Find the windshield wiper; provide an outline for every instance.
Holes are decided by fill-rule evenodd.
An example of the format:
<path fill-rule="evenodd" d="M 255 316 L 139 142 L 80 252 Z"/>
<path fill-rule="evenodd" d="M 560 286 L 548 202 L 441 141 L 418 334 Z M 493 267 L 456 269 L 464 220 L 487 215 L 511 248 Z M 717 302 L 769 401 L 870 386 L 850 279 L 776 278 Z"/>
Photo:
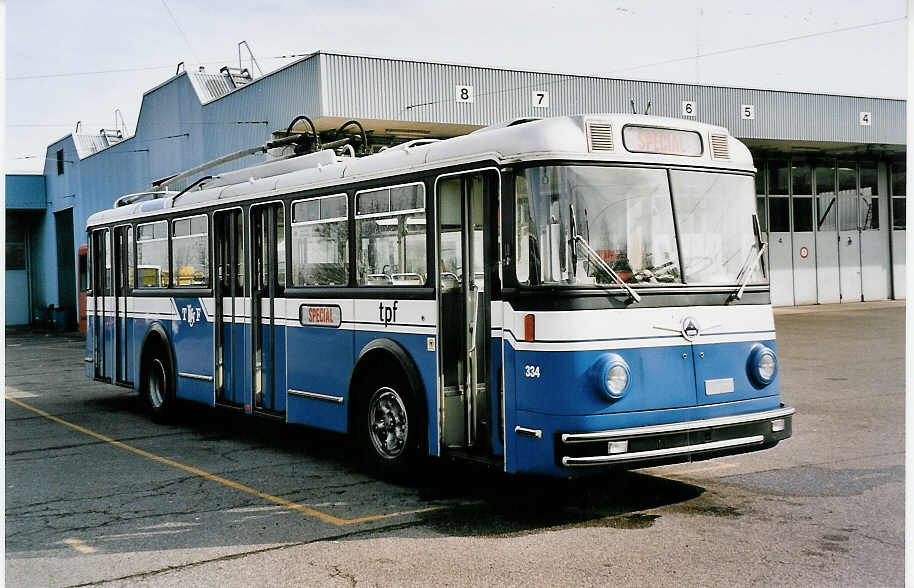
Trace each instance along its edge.
<path fill-rule="evenodd" d="M 612 278 L 614 282 L 626 291 L 635 302 L 641 302 L 641 297 L 626 283 L 621 278 L 598 254 L 581 235 L 574 235 L 573 239 L 576 243 L 581 245 L 590 260 L 598 266 L 603 271 Z"/>
<path fill-rule="evenodd" d="M 754 256 L 750 253 L 737 275 L 743 276 L 736 291 L 732 295 L 732 299 L 740 300 L 751 276 L 753 275 L 758 264 L 759 260 L 767 249 L 768 243 L 761 241 L 761 231 L 757 215 L 753 214 L 754 229 L 757 240 L 758 253 Z"/>

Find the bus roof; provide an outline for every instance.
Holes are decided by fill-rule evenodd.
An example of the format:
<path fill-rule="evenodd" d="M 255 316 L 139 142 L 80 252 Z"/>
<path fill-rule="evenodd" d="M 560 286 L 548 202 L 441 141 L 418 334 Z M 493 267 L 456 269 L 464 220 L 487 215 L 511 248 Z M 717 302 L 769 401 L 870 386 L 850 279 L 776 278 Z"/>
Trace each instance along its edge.
<path fill-rule="evenodd" d="M 286 159 L 276 160 L 215 176 L 199 189 L 188 192 L 175 201 L 176 192 L 95 213 L 88 219 L 87 226 L 154 214 L 164 209 L 188 209 L 273 194 L 279 195 L 479 161 L 494 160 L 501 165 L 536 160 L 563 160 L 679 165 L 753 172 L 754 168 L 749 150 L 723 127 L 681 119 L 632 114 L 611 114 L 600 113 L 540 119 L 520 119 L 480 129 L 469 134 L 444 140 L 423 139 L 412 141 L 360 158 L 341 157 L 328 150 Z"/>

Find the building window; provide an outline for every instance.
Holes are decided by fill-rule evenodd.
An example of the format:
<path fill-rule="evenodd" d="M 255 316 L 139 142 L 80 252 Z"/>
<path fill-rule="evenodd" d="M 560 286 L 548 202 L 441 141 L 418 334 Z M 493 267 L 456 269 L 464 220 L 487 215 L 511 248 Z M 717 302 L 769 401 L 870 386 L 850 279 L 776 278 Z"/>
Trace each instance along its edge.
<path fill-rule="evenodd" d="M 758 171 L 755 176 L 756 204 L 756 208 L 760 229 L 763 233 L 768 231 L 768 223 L 766 202 L 764 161 L 758 161 Z"/>
<path fill-rule="evenodd" d="M 812 168 L 807 165 L 795 162 L 792 168 L 792 195 L 794 232 L 813 232 L 812 174 Z"/>
<path fill-rule="evenodd" d="M 427 272 L 427 250 L 424 184 L 413 184 L 361 192 L 356 195 L 356 252 L 359 284 L 374 286 L 421 286 L 426 284 Z"/>
<path fill-rule="evenodd" d="M 56 151 L 57 174 L 61 176 L 64 172 L 64 153 L 63 149 L 61 149 Z"/>
<path fill-rule="evenodd" d="M 906 167 L 905 163 L 893 163 L 891 166 L 891 177 L 890 184 L 891 188 L 892 218 L 892 226 L 894 230 L 906 230 Z"/>
<path fill-rule="evenodd" d="M 837 210 L 835 188 L 835 167 L 815 167 L 815 188 L 817 204 L 817 231 L 835 231 L 837 228 Z"/>
<path fill-rule="evenodd" d="M 859 210 L 857 188 L 857 182 L 856 165 L 851 162 L 839 162 L 837 175 L 838 179 L 838 219 L 839 231 L 853 231 L 859 229 Z"/>
<path fill-rule="evenodd" d="M 168 248 L 168 224 L 165 220 L 156 222 L 144 224 L 137 226 L 137 287 L 141 288 L 152 287 L 168 287 L 169 283 Z"/>
<path fill-rule="evenodd" d="M 877 177 L 877 170 L 875 165 L 862 164 L 859 169 L 859 180 L 860 184 L 859 195 L 859 201 L 861 225 L 863 230 L 874 230 L 879 229 L 879 215 Z"/>
<path fill-rule="evenodd" d="M 26 270 L 26 235 L 25 230 L 21 223 L 14 222 L 13 219 L 7 218 L 6 225 L 6 270 Z"/>
<path fill-rule="evenodd" d="M 347 195 L 342 194 L 295 202 L 292 206 L 292 282 L 294 286 L 343 286 L 348 284 L 348 216 Z"/>
<path fill-rule="evenodd" d="M 768 228 L 770 232 L 790 232 L 789 193 L 790 173 L 791 169 L 787 161 L 780 160 L 768 160 L 768 167 Z"/>
<path fill-rule="evenodd" d="M 209 284 L 209 254 L 208 221 L 207 214 L 173 220 L 172 259 L 172 266 L 175 272 L 174 283 L 175 287 L 189 287 L 206 288 Z"/>

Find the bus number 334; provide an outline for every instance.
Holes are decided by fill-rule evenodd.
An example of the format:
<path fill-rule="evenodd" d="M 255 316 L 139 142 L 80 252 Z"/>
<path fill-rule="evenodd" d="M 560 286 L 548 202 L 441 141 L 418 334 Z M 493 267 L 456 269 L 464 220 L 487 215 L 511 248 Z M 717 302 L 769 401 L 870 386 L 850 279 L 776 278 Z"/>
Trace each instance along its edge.
<path fill-rule="evenodd" d="M 525 365 L 525 378 L 540 378 L 541 373 L 540 370 L 540 366 L 536 365 Z"/>

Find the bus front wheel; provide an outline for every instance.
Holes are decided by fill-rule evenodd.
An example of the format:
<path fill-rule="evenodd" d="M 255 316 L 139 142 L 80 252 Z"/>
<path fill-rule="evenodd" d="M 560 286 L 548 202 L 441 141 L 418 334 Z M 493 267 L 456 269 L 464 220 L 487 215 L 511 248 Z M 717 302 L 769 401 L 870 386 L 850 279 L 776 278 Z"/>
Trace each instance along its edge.
<path fill-rule="evenodd" d="M 418 457 L 420 443 L 418 441 L 422 433 L 421 420 L 416 409 L 416 405 L 406 385 L 398 382 L 390 382 L 374 386 L 369 394 L 361 412 L 361 427 L 363 451 L 370 465 L 381 472 L 397 475 L 405 474 L 409 465 Z"/>

